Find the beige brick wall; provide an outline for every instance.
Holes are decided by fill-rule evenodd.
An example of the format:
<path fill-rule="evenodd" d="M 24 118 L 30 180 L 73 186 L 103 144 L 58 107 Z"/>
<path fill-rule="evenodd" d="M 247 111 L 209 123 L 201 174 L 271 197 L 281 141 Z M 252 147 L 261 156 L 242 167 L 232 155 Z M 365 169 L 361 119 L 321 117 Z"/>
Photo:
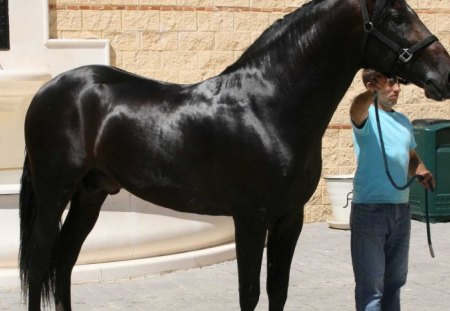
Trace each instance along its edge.
<path fill-rule="evenodd" d="M 306 0 L 50 0 L 50 35 L 55 38 L 106 38 L 111 40 L 112 65 L 146 76 L 170 82 L 185 83 L 200 81 L 219 73 L 227 66 L 234 62 L 249 45 L 274 21 L 303 4 Z M 348 113 L 350 100 L 363 89 L 358 75 L 339 106 L 323 139 L 323 175 L 353 173 L 355 166 Z M 418 13 L 430 30 L 438 36 L 446 48 L 450 51 L 450 0 L 409 0 L 408 2 Z M 450 119 L 450 102 L 438 103 L 426 99 L 421 90 L 413 86 L 405 86 L 397 109 L 413 119 L 422 118 L 443 118 Z M 306 207 L 306 222 L 324 221 L 331 210 L 322 179 L 316 192 Z"/>

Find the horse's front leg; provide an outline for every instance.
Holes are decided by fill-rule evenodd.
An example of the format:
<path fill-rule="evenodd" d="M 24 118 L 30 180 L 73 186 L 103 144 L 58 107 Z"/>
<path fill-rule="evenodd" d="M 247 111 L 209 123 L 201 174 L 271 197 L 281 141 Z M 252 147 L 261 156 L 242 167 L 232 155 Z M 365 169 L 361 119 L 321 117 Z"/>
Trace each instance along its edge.
<path fill-rule="evenodd" d="M 287 297 L 288 290 L 290 269 L 293 256 L 297 241 L 303 226 L 303 208 L 296 208 L 288 212 L 274 223 L 269 229 L 267 251 L 267 290 L 269 301 L 269 311 L 278 311 L 283 310 Z"/>
<path fill-rule="evenodd" d="M 240 306 L 242 311 L 253 311 L 258 303 L 260 292 L 260 276 L 261 266 L 267 230 L 267 226 L 265 216 L 261 215 L 255 215 L 250 213 L 244 216 L 240 215 L 234 217 L 235 230 L 236 248 L 238 268 Z"/>

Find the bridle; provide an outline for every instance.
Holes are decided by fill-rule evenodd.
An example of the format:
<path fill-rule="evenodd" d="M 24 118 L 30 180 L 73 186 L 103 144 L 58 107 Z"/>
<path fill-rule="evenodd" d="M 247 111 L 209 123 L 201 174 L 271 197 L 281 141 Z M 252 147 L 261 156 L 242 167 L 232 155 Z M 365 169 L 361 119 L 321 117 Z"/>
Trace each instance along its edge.
<path fill-rule="evenodd" d="M 364 26 L 363 24 L 364 30 L 367 34 L 366 41 L 368 36 L 372 35 L 378 39 L 388 47 L 393 50 L 396 55 L 396 59 L 398 63 L 403 64 L 409 63 L 414 56 L 414 54 L 421 50 L 426 48 L 434 42 L 439 40 L 436 36 L 432 35 L 415 44 L 411 47 L 407 48 L 403 48 L 396 43 L 381 32 L 374 26 L 371 20 L 368 12 L 366 0 L 360 0 L 363 20 Z M 366 42 L 364 45 L 364 50 L 365 48 Z"/>

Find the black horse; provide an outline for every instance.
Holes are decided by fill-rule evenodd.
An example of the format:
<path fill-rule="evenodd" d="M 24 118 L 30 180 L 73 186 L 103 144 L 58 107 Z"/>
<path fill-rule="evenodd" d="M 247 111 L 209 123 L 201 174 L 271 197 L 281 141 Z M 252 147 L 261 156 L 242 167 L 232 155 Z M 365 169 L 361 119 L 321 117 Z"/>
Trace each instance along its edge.
<path fill-rule="evenodd" d="M 25 129 L 27 153 L 24 165 L 20 198 L 21 234 L 20 264 L 23 292 L 28 294 L 29 310 L 40 310 L 41 297 L 54 296 L 57 310 L 71 310 L 70 286 L 71 274 L 83 242 L 95 224 L 105 198 L 123 188 L 141 198 L 178 211 L 212 215 L 230 215 L 234 218 L 239 278 L 240 305 L 242 310 L 254 310 L 260 295 L 259 280 L 263 250 L 267 236 L 267 288 L 270 310 L 283 310 L 287 296 L 290 264 L 303 221 L 303 207 L 315 190 L 321 174 L 321 139 L 334 112 L 359 68 L 368 67 L 404 78 L 425 89 L 426 96 L 436 100 L 450 98 L 450 57 L 441 44 L 431 34 L 404 0 L 317 0 L 307 4 L 276 22 L 260 36 L 238 60 L 218 76 L 196 84 L 178 85 L 151 80 L 110 67 L 86 66 L 63 73 L 46 84 L 33 99 L 26 116 Z M 64 224 L 60 226 L 61 214 L 70 201 L 70 210 Z"/>

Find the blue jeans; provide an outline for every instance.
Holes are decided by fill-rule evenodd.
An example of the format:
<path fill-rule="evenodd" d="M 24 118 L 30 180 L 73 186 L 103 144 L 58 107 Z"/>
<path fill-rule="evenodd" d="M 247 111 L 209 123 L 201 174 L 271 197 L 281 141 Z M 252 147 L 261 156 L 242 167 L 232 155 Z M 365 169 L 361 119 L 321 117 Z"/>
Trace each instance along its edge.
<path fill-rule="evenodd" d="M 400 288 L 406 283 L 408 268 L 408 257 L 411 226 L 410 209 L 408 204 L 352 204 L 350 226 L 351 224 L 351 253 L 356 286 L 355 287 L 356 311 L 374 311 L 381 310 L 386 311 L 400 310 Z"/>

